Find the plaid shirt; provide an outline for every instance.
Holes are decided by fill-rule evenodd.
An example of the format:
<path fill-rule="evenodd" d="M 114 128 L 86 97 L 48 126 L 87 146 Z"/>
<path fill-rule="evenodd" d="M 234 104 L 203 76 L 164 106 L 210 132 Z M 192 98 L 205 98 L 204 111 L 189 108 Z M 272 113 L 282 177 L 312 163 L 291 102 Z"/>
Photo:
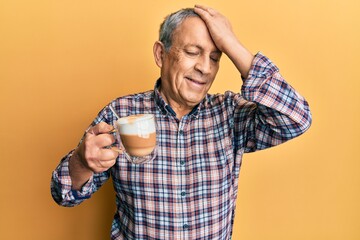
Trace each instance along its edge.
<path fill-rule="evenodd" d="M 158 89 L 161 80 L 158 81 L 155 90 L 118 98 L 110 103 L 121 117 L 133 114 L 148 113 L 155 113 L 157 124 L 157 139 L 158 147 L 156 155 L 152 161 L 144 164 L 131 164 L 123 155 L 119 156 L 114 166 L 106 172 L 93 175 L 80 191 L 72 190 L 69 174 L 68 165 L 72 152 L 63 158 L 53 174 L 51 188 L 52 195 L 56 202 L 64 206 L 75 206 L 91 196 L 111 175 L 116 193 L 117 210 L 111 228 L 111 239 L 231 239 L 239 175 L 243 153 L 264 149 L 282 143 L 299 135 L 308 129 L 311 123 L 311 116 L 307 102 L 288 84 L 284 81 L 277 68 L 267 57 L 258 52 L 255 58 L 248 77 L 244 82 L 240 94 L 228 91 L 223 94 L 209 95 L 190 113 L 179 120 L 171 108 L 160 95 Z M 116 119 L 106 106 L 99 114 L 92 124 L 94 125 L 102 121 L 113 125 Z"/>

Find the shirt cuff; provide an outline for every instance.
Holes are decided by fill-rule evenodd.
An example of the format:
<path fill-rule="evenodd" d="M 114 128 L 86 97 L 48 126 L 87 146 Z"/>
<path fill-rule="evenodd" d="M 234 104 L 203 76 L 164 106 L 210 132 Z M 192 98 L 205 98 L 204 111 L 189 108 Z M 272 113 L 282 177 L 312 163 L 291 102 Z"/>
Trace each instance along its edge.
<path fill-rule="evenodd" d="M 71 189 L 71 194 L 73 195 L 73 199 L 76 200 L 82 200 L 90 198 L 92 193 L 92 189 L 93 177 L 93 175 L 85 184 L 81 189 L 80 191 L 78 190 Z"/>
<path fill-rule="evenodd" d="M 69 201 L 73 201 L 86 199 L 90 198 L 91 194 L 92 194 L 93 182 L 93 176 L 88 180 L 80 190 L 76 190 L 72 189 L 72 183 L 71 178 L 69 172 L 69 161 L 74 151 L 72 151 L 67 155 L 63 158 L 61 162 L 57 168 L 53 173 L 53 181 L 57 187 L 56 187 L 60 193 L 62 200 Z"/>

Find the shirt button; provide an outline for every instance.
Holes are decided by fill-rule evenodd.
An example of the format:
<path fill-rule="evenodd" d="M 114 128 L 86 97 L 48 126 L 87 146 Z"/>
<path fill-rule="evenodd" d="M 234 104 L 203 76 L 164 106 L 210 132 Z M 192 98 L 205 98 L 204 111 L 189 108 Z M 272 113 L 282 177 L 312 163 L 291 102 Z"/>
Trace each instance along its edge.
<path fill-rule="evenodd" d="M 179 135 L 184 135 L 184 131 L 182 130 L 180 130 L 179 133 Z"/>
<path fill-rule="evenodd" d="M 183 227 L 184 230 L 188 230 L 189 229 L 189 225 L 188 224 L 184 224 Z"/>
<path fill-rule="evenodd" d="M 185 161 L 181 160 L 180 163 L 180 165 L 184 165 L 185 163 Z"/>
<path fill-rule="evenodd" d="M 183 196 L 183 198 L 186 194 L 186 192 L 184 190 L 182 193 L 181 191 L 181 196 Z"/>

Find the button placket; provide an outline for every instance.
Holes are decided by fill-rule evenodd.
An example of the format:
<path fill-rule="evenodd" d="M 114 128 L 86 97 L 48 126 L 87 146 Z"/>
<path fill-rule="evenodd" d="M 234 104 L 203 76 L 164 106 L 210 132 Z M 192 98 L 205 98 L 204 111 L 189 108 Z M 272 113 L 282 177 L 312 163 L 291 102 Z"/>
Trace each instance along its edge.
<path fill-rule="evenodd" d="M 179 148 L 181 153 L 178 155 L 179 157 L 177 160 L 178 168 L 180 176 L 179 195 L 179 200 L 181 203 L 183 212 L 182 223 L 183 223 L 182 227 L 184 231 L 188 231 L 189 229 L 187 212 L 188 212 L 187 200 L 186 183 L 186 167 L 185 169 L 186 163 L 186 158 L 187 144 L 186 140 L 185 131 L 184 130 L 187 122 L 186 117 L 185 117 L 180 120 L 177 131 L 177 140 Z M 187 235 L 183 236 L 186 237 Z"/>

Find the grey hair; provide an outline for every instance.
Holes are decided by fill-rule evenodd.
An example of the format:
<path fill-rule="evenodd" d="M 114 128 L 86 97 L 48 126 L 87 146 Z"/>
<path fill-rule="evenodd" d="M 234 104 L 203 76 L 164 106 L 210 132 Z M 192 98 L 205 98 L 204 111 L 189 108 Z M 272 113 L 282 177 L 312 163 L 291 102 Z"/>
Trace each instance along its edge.
<path fill-rule="evenodd" d="M 174 31 L 186 18 L 191 17 L 200 17 L 199 15 L 195 13 L 193 8 L 184 8 L 167 16 L 164 20 L 160 26 L 159 37 L 159 41 L 161 41 L 164 45 L 166 51 L 168 51 L 170 48 L 172 44 L 172 36 Z"/>

